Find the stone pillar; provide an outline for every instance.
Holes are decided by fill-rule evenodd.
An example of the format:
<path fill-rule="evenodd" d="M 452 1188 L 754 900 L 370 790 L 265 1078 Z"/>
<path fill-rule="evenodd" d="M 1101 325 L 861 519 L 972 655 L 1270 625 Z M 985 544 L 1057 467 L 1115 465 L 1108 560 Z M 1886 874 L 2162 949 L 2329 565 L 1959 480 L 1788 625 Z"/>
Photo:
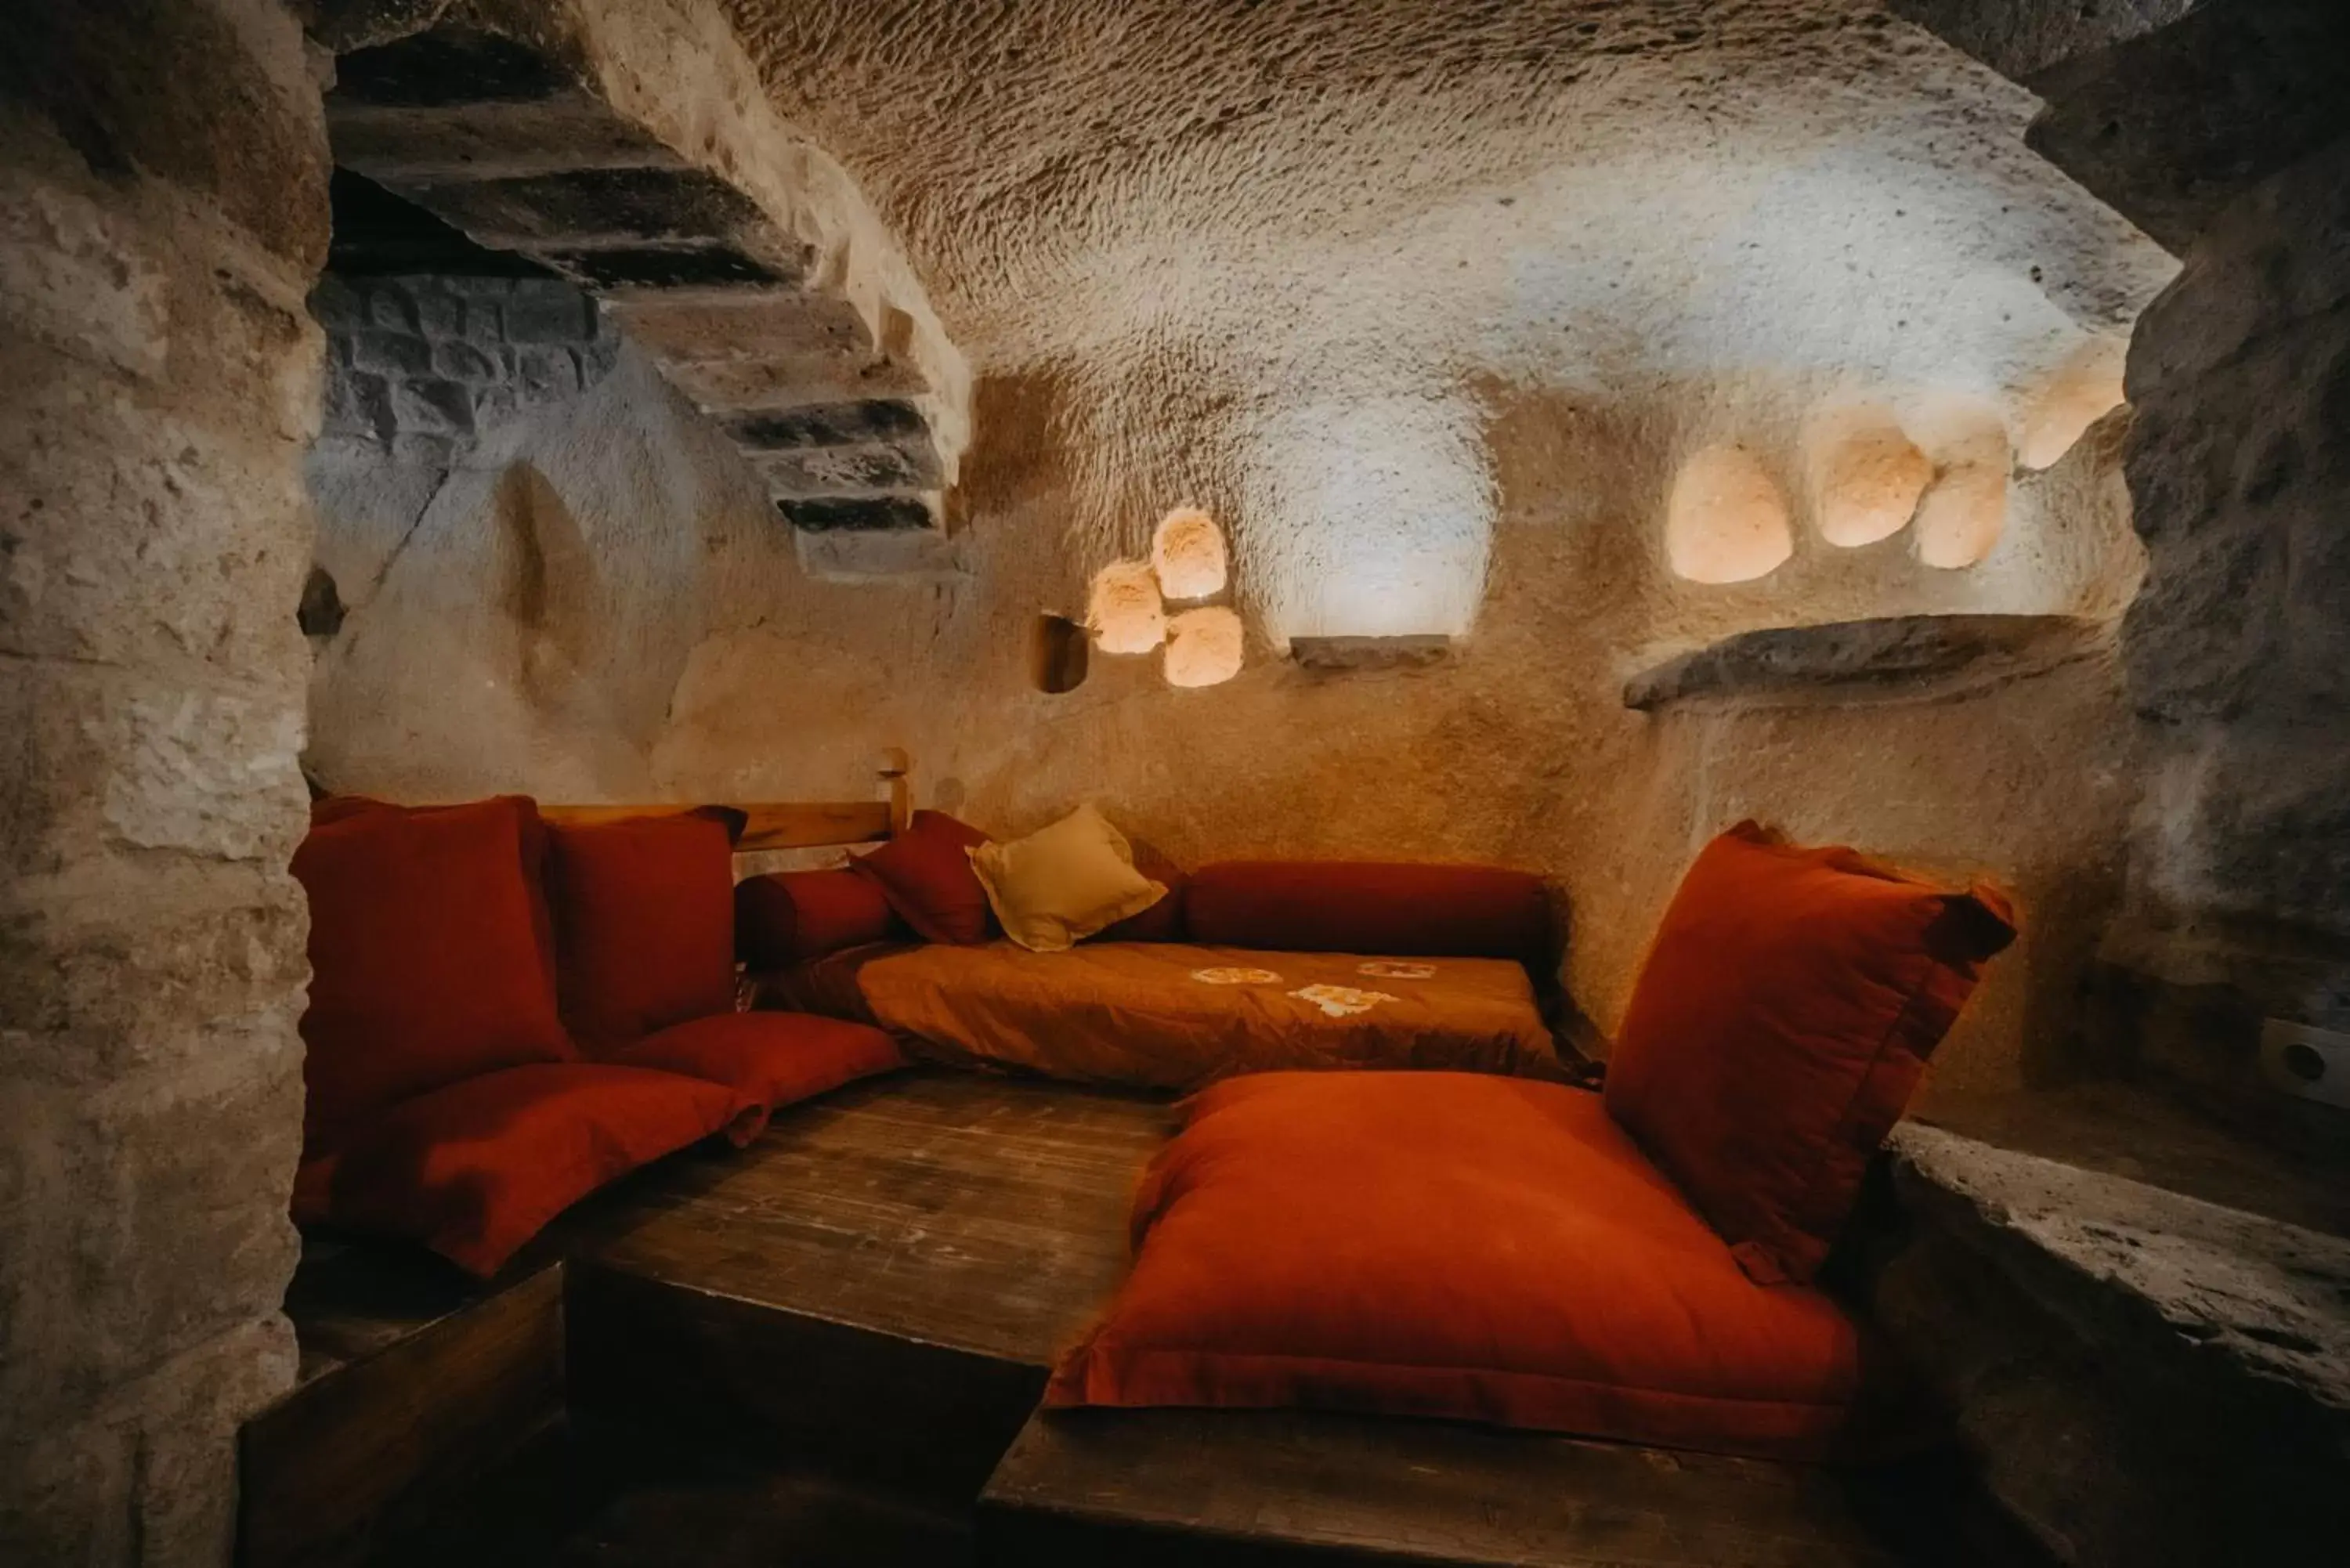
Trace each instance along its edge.
<path fill-rule="evenodd" d="M 2350 1030 L 2350 139 L 2279 172 L 2226 209 L 2187 254 L 2183 273 L 2141 317 L 2129 355 L 2128 394 L 2136 410 L 2126 469 L 2149 562 L 2144 587 L 2126 619 L 2123 642 L 2132 699 L 2146 726 L 2149 779 L 2131 857 L 2129 909 L 2106 945 L 2124 980 L 2118 1004 L 2138 1014 L 2120 1024 L 2157 1063 L 2264 1122 L 2300 1110 L 2300 1128 L 2350 1148 L 2350 1118 L 2269 1091 L 2253 1062 L 2262 1014 Z"/>
<path fill-rule="evenodd" d="M 286 867 L 307 820 L 299 766 L 307 651 L 294 616 L 310 551 L 299 458 L 317 417 L 319 336 L 302 306 L 326 247 L 328 159 L 318 96 L 297 22 L 275 0 L 14 0 L 0 11 L 0 1563 L 224 1563 L 233 1547 L 236 1426 L 293 1381 L 296 1355 L 281 1301 L 298 1248 L 285 1210 L 299 1142 L 305 912 Z"/>

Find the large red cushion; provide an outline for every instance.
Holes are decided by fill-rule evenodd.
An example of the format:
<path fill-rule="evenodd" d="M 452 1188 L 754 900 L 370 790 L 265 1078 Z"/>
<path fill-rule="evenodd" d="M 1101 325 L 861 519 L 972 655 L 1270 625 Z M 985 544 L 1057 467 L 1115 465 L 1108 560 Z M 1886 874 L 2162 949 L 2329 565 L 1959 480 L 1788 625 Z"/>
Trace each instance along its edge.
<path fill-rule="evenodd" d="M 1795 848 L 1747 822 L 1712 841 L 1689 870 L 1658 931 L 1607 1064 L 1607 1106 L 1731 1244 L 1749 1273 L 1762 1282 L 1812 1278 L 1848 1215 L 1867 1163 L 1895 1123 L 1987 960 L 2012 940 L 2012 909 L 1989 888 L 1955 889 L 1876 865 L 1848 848 Z"/>
<path fill-rule="evenodd" d="M 842 867 L 763 875 L 744 878 L 734 889 L 737 954 L 753 970 L 780 970 L 846 949 L 900 938 L 905 934 L 877 879 Z"/>
<path fill-rule="evenodd" d="M 643 1067 L 576 1063 L 512 1068 L 464 1080 L 408 1101 L 373 1120 L 334 1154 L 306 1163 L 296 1178 L 294 1214 L 298 1223 L 328 1225 L 415 1241 L 477 1275 L 491 1274 L 558 1212 L 605 1182 L 727 1127 L 740 1109 L 735 1095 L 717 1085 Z"/>
<path fill-rule="evenodd" d="M 328 795 L 311 802 L 311 826 L 316 828 L 369 812 L 418 813 L 467 809 L 493 803 L 515 807 L 521 853 L 523 876 L 530 894 L 534 929 L 550 977 L 555 971 L 556 954 L 551 915 L 545 898 L 544 879 L 548 844 L 547 830 L 532 796 L 504 795 L 456 806 L 409 806 L 369 796 Z"/>
<path fill-rule="evenodd" d="M 1185 890 L 1183 919 L 1190 940 L 1201 944 L 1294 951 L 1337 951 L 1369 955 L 1503 958 L 1524 962 L 1540 973 L 1549 961 L 1550 919 L 1547 898 L 1539 877 L 1493 867 L 1347 862 L 1234 861 L 1208 865 L 1192 875 Z"/>
<path fill-rule="evenodd" d="M 733 1011 L 734 952 L 732 843 L 726 825 L 707 815 L 681 815 L 551 828 L 547 886 L 557 937 L 562 1014 L 583 1046 L 594 1053 L 687 1020 Z"/>
<path fill-rule="evenodd" d="M 536 921 L 536 889 L 524 876 L 538 819 L 528 801 L 512 797 L 424 811 L 369 807 L 335 814 L 313 828 L 293 858 L 292 870 L 309 898 L 310 1002 L 299 1026 L 306 1044 L 306 1146 L 317 1153 L 391 1103 L 467 1076 L 525 1064 L 569 1060 L 576 1053 L 557 1016 L 552 974 Z"/>
<path fill-rule="evenodd" d="M 905 1057 L 890 1034 L 870 1025 L 809 1014 L 769 1012 L 723 1014 L 678 1024 L 608 1054 L 604 1060 L 680 1074 L 726 1086 L 736 1095 L 739 1108 L 727 1134 L 740 1147 L 762 1134 L 772 1112 L 859 1078 L 905 1065 Z"/>
<path fill-rule="evenodd" d="M 968 850 L 988 842 L 985 835 L 943 813 L 924 810 L 914 813 L 906 831 L 879 848 L 852 861 L 852 869 L 878 883 L 894 911 L 928 941 L 962 945 L 984 943 L 998 929 L 984 888 L 970 863 Z"/>
<path fill-rule="evenodd" d="M 1764 1289 L 1745 1277 L 1723 1244 L 1607 1116 L 1597 1095 L 1561 1085 L 1468 1073 L 1266 1074 L 1224 1081 L 1193 1096 L 1188 1127 L 1155 1160 L 1135 1201 L 1136 1263 L 1104 1319 L 1058 1366 L 1048 1405 L 1296 1407 L 1461 1418 L 1665 1446 L 1801 1458 L 1825 1456 L 1846 1432 L 1861 1377 L 1856 1329 L 1826 1296 L 1804 1287 Z"/>

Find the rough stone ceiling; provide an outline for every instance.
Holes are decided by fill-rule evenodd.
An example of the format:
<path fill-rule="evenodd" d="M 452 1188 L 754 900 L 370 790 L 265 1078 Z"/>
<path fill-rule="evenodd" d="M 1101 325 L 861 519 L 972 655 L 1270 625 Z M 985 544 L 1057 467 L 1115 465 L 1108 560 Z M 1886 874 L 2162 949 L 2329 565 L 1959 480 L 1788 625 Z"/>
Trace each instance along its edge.
<path fill-rule="evenodd" d="M 1480 457 L 1479 380 L 1670 403 L 1690 411 L 1675 440 L 1829 396 L 1884 397 L 1932 419 L 1990 403 L 2018 429 L 2025 398 L 2091 333 L 2122 331 L 2176 268 L 2165 253 L 2023 147 L 2031 96 L 1867 0 L 1313 0 L 1252 5 L 1237 0 L 723 0 L 782 114 L 841 158 L 906 244 L 949 330 L 982 374 L 1049 376 L 1081 454 L 1076 536 L 1128 549 L 1165 505 L 1188 498 L 1230 510 L 1274 601 L 1303 573 L 1428 568 L 1462 579 L 1439 621 L 1472 609 L 1492 500 Z M 1399 534 L 1381 517 L 1455 518 Z"/>

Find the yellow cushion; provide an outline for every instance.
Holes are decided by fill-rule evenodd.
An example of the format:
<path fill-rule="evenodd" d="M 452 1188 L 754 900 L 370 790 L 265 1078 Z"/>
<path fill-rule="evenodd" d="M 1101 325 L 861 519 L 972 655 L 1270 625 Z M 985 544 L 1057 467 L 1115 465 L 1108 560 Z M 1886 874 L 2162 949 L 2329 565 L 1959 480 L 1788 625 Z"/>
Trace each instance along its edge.
<path fill-rule="evenodd" d="M 1136 871 L 1129 842 L 1089 803 L 1052 825 L 1019 840 L 981 845 L 969 850 L 972 865 L 1008 938 L 1036 952 L 1064 950 L 1083 938 L 1148 909 L 1167 894 L 1166 887 Z"/>

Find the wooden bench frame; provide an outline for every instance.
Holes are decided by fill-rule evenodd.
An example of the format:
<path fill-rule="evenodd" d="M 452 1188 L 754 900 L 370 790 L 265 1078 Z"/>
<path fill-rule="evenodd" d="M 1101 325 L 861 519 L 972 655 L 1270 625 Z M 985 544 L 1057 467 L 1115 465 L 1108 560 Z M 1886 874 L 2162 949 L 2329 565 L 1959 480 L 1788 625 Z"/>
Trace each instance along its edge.
<path fill-rule="evenodd" d="M 894 746 L 881 752 L 877 775 L 880 784 L 877 798 L 871 801 L 540 805 L 541 818 L 556 826 L 583 826 L 670 814 L 710 804 L 742 815 L 744 824 L 733 845 L 737 854 L 885 842 L 905 832 L 910 815 L 908 753 Z"/>

